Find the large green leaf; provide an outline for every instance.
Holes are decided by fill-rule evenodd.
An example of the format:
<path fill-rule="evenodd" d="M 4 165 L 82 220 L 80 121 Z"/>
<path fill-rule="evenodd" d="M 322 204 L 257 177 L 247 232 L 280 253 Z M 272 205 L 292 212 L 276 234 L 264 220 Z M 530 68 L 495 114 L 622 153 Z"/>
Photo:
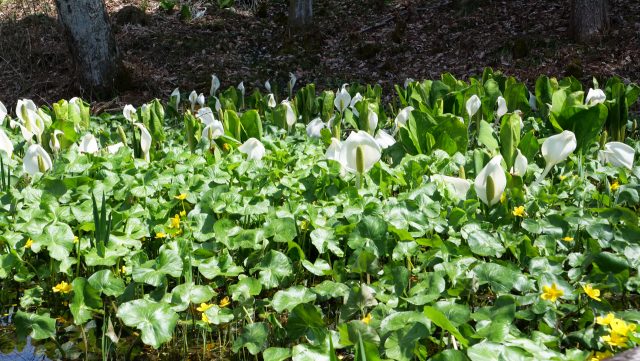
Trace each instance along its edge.
<path fill-rule="evenodd" d="M 56 331 L 55 323 L 56 321 L 47 314 L 43 314 L 41 315 L 33 313 L 28 313 L 21 311 L 17 311 L 14 320 L 18 339 L 24 340 L 28 335 L 35 340 L 40 340 L 55 337 Z"/>
<path fill-rule="evenodd" d="M 164 343 L 172 339 L 173 332 L 179 317 L 166 303 L 160 303 L 154 302 L 144 299 L 133 300 L 120 305 L 116 316 L 126 325 L 130 327 L 134 327 L 141 331 L 141 336 L 144 343 L 157 349 Z"/>
<path fill-rule="evenodd" d="M 240 335 L 235 340 L 232 347 L 233 352 L 237 353 L 240 349 L 245 348 L 253 355 L 256 355 L 260 352 L 266 349 L 269 331 L 267 325 L 261 321 L 257 323 L 251 323 L 244 326 Z"/>
<path fill-rule="evenodd" d="M 123 293 L 125 289 L 125 285 L 123 280 L 114 276 L 111 270 L 101 270 L 94 273 L 93 275 L 89 277 L 88 282 L 93 288 L 99 292 L 103 293 L 108 296 L 119 296 Z"/>
<path fill-rule="evenodd" d="M 94 311 L 102 308 L 102 302 L 99 291 L 94 288 L 82 277 L 75 278 L 72 283 L 73 295 L 72 300 L 69 306 L 74 319 L 74 323 L 77 325 L 81 325 L 93 318 L 93 313 Z"/>
<path fill-rule="evenodd" d="M 468 345 L 468 341 L 460 332 L 446 317 L 443 313 L 434 308 L 430 306 L 425 306 L 423 311 L 426 316 L 435 324 L 439 327 L 447 331 L 457 339 L 459 343 L 465 347 L 469 346 Z"/>
<path fill-rule="evenodd" d="M 277 312 L 281 312 L 286 310 L 292 311 L 297 305 L 309 303 L 315 301 L 316 295 L 307 288 L 301 285 L 297 285 L 285 290 L 278 291 L 273 297 L 272 306 Z"/>

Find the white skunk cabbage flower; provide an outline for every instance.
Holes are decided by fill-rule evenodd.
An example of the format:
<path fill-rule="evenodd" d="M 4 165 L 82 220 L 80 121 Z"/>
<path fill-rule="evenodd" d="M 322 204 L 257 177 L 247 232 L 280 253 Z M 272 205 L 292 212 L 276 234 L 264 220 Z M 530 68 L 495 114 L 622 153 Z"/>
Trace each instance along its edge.
<path fill-rule="evenodd" d="M 497 115 L 498 119 L 502 118 L 502 116 L 508 112 L 508 110 L 505 98 L 504 98 L 501 96 L 500 95 L 497 99 L 497 106 L 498 104 Z"/>
<path fill-rule="evenodd" d="M 599 151 L 599 158 L 602 163 L 609 163 L 615 167 L 624 167 L 630 170 L 632 169 L 634 160 L 635 152 L 633 148 L 626 144 L 619 142 L 610 142 L 606 143 L 603 150 Z"/>
<path fill-rule="evenodd" d="M 243 98 L 245 95 L 245 88 L 243 82 L 240 82 L 237 87 L 237 88 L 240 92 Z"/>
<path fill-rule="evenodd" d="M 542 174 L 538 178 L 536 182 L 541 181 L 555 165 L 565 160 L 577 147 L 577 141 L 573 132 L 566 130 L 561 133 L 550 137 L 545 140 L 541 148 L 542 154 L 546 162 L 546 166 Z"/>
<path fill-rule="evenodd" d="M 250 138 L 242 144 L 238 149 L 241 152 L 247 155 L 247 160 L 261 160 L 265 154 L 266 151 L 264 146 L 258 139 L 254 138 Z"/>
<path fill-rule="evenodd" d="M 343 113 L 345 109 L 349 106 L 351 101 L 351 97 L 347 90 L 345 86 L 343 85 L 341 89 L 337 94 L 334 100 L 334 105 L 339 112 Z"/>
<path fill-rule="evenodd" d="M 6 153 L 8 158 L 11 158 L 14 150 L 14 147 L 11 141 L 5 132 L 1 127 L 0 130 L 0 151 L 2 151 Z"/>
<path fill-rule="evenodd" d="M 590 88 L 587 95 L 585 100 L 585 104 L 589 105 L 593 105 L 601 103 L 604 103 L 606 100 L 606 96 L 604 92 L 600 89 L 594 89 Z"/>
<path fill-rule="evenodd" d="M 137 113 L 136 108 L 131 105 L 132 104 L 128 104 L 124 107 L 123 112 L 123 116 L 129 121 L 133 122 L 137 121 Z"/>
<path fill-rule="evenodd" d="M 513 167 L 511 169 L 511 174 L 518 176 L 525 176 L 528 165 L 528 162 L 527 158 L 523 155 L 519 149 L 517 149 L 517 155 L 515 159 Z"/>
<path fill-rule="evenodd" d="M 212 74 L 211 79 L 210 95 L 214 97 L 221 84 L 219 79 L 218 78 L 215 74 Z"/>
<path fill-rule="evenodd" d="M 205 101 L 206 101 L 204 96 L 202 93 L 198 95 L 197 100 L 197 104 L 201 107 L 203 107 L 205 105 Z"/>
<path fill-rule="evenodd" d="M 292 90 L 294 87 L 297 81 L 297 78 L 294 73 L 290 72 L 289 75 L 290 77 L 288 85 L 289 85 L 289 89 Z"/>
<path fill-rule="evenodd" d="M 505 173 L 501 165 L 502 160 L 502 156 L 499 155 L 492 158 L 476 177 L 474 184 L 474 186 L 476 193 L 482 202 L 489 206 L 491 206 L 499 202 L 502 195 L 505 190 L 507 181 L 506 178 Z"/>
<path fill-rule="evenodd" d="M 382 149 L 385 149 L 389 147 L 394 145 L 396 142 L 395 138 L 384 130 L 380 129 L 376 133 L 374 138 L 378 144 Z"/>
<path fill-rule="evenodd" d="M 214 114 L 210 107 L 203 107 L 198 110 L 196 114 L 196 118 L 200 119 L 201 122 L 206 126 L 207 126 L 214 122 L 215 120 Z"/>
<path fill-rule="evenodd" d="M 122 148 L 126 146 L 121 142 L 119 142 L 112 145 L 107 146 L 106 148 L 108 153 L 111 154 L 115 154 Z"/>
<path fill-rule="evenodd" d="M 224 128 L 222 122 L 219 121 L 214 119 L 212 122 L 205 126 L 205 127 L 202 132 L 202 139 L 204 140 L 208 140 L 210 141 L 218 138 L 224 135 Z"/>
<path fill-rule="evenodd" d="M 267 103 L 268 107 L 273 108 L 275 108 L 277 104 L 274 96 L 271 92 L 269 95 L 268 93 L 268 98 Z"/>
<path fill-rule="evenodd" d="M 431 176 L 431 180 L 437 184 L 441 187 L 449 189 L 456 198 L 460 200 L 466 200 L 466 196 L 470 188 L 471 184 L 470 180 L 437 174 Z"/>
<path fill-rule="evenodd" d="M 140 130 L 141 135 L 140 140 L 140 146 L 143 158 L 148 162 L 150 159 L 150 150 L 152 141 L 152 137 L 146 127 L 141 123 L 134 123 Z"/>
<path fill-rule="evenodd" d="M 474 116 L 480 108 L 481 106 L 481 102 L 480 98 L 476 95 L 475 94 L 467 100 L 466 105 L 466 110 L 470 118 Z"/>
<path fill-rule="evenodd" d="M 23 161 L 23 167 L 24 171 L 32 176 L 38 173 L 44 173 L 52 167 L 52 161 L 48 153 L 44 149 L 41 145 L 37 144 L 31 144 L 25 153 Z"/>
<path fill-rule="evenodd" d="M 378 123 L 378 114 L 375 112 L 371 110 L 370 109 L 367 115 L 367 131 L 371 133 L 372 133 L 376 130 Z"/>
<path fill-rule="evenodd" d="M 4 104 L 1 101 L 0 104 L 0 125 L 2 125 L 8 113 L 6 108 Z"/>
<path fill-rule="evenodd" d="M 407 106 L 400 111 L 396 117 L 394 121 L 396 128 L 398 128 L 402 126 L 406 126 L 406 124 L 411 113 L 414 109 L 412 106 Z"/>
<path fill-rule="evenodd" d="M 93 154 L 98 153 L 99 149 L 96 137 L 90 133 L 89 133 L 82 137 L 79 147 L 79 151 L 82 153 L 86 153 Z"/>
<path fill-rule="evenodd" d="M 267 80 L 266 82 L 265 80 L 264 86 L 266 90 L 270 93 L 271 93 L 271 85 L 269 80 Z"/>
<path fill-rule="evenodd" d="M 343 167 L 349 172 L 363 174 L 369 171 L 381 158 L 381 148 L 373 137 L 368 133 L 364 131 L 357 131 L 351 133 L 342 145 L 340 151 L 339 160 Z"/>
<path fill-rule="evenodd" d="M 170 99 L 175 99 L 175 104 L 176 108 L 178 107 L 180 103 L 181 97 L 180 93 L 179 88 L 175 88 L 171 94 L 170 97 Z"/>
<path fill-rule="evenodd" d="M 191 104 L 191 110 L 193 111 L 198 100 L 198 94 L 194 89 L 190 94 L 188 99 Z"/>
<path fill-rule="evenodd" d="M 534 111 L 537 111 L 537 103 L 535 94 L 529 92 L 529 104 L 530 108 Z"/>
<path fill-rule="evenodd" d="M 54 153 L 60 152 L 61 146 L 58 136 L 65 134 L 61 131 L 57 129 L 55 129 L 49 141 L 49 145 L 52 151 L 53 149 Z"/>
<path fill-rule="evenodd" d="M 35 135 L 39 144 L 41 141 L 41 136 L 44 131 L 45 125 L 45 121 L 41 114 L 38 113 L 38 109 L 33 101 L 29 99 L 22 99 L 17 101 L 16 109 L 17 121 L 10 121 L 10 127 L 14 128 L 18 125 L 24 138 L 30 144 L 34 135 Z"/>
<path fill-rule="evenodd" d="M 327 149 L 325 156 L 326 158 L 331 160 L 338 161 L 340 160 L 340 153 L 342 146 L 342 142 L 338 139 L 334 137 L 334 138 L 331 139 L 331 143 Z"/>
<path fill-rule="evenodd" d="M 289 129 L 297 122 L 297 118 L 295 113 L 291 105 L 290 101 L 286 100 L 284 100 L 280 103 L 285 106 L 286 110 L 285 114 L 285 118 L 287 125 Z"/>
<path fill-rule="evenodd" d="M 320 118 L 316 118 L 309 122 L 306 128 L 307 135 L 312 138 L 320 138 L 322 129 L 326 128 L 326 124 Z"/>

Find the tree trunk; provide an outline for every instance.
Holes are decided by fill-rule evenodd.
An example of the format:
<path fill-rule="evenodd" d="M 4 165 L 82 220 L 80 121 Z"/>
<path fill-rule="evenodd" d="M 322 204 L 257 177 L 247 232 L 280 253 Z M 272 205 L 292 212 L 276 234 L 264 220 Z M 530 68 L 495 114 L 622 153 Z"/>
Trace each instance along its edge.
<path fill-rule="evenodd" d="M 607 0 L 572 0 L 571 5 L 571 31 L 573 39 L 579 42 L 588 42 L 598 35 L 603 33 L 609 26 L 608 5 Z"/>
<path fill-rule="evenodd" d="M 103 0 L 56 0 L 56 4 L 60 21 L 65 31 L 68 46 L 72 55 L 81 82 L 81 86 L 93 96 L 103 97 L 111 95 L 114 90 L 122 71 L 122 66 Z"/>
<path fill-rule="evenodd" d="M 290 0 L 289 17 L 289 23 L 290 27 L 295 28 L 303 28 L 312 23 L 312 18 L 313 14 L 312 7 L 312 0 Z"/>

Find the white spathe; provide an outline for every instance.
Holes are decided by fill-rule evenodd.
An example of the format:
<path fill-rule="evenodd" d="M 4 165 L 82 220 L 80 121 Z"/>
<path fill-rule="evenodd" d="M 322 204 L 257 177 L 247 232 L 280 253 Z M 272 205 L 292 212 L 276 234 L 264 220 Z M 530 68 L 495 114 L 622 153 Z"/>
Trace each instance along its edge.
<path fill-rule="evenodd" d="M 380 129 L 376 133 L 374 138 L 378 144 L 382 149 L 385 149 L 389 147 L 394 145 L 396 142 L 395 138 L 384 130 Z"/>
<path fill-rule="evenodd" d="M 137 112 L 135 108 L 130 104 L 126 104 L 123 110 L 123 115 L 128 121 L 135 122 L 137 119 Z"/>
<path fill-rule="evenodd" d="M 290 77 L 289 82 L 288 84 L 290 89 L 293 89 L 297 81 L 297 78 L 295 74 L 291 72 L 289 74 Z"/>
<path fill-rule="evenodd" d="M 265 81 L 264 85 L 266 90 L 269 92 L 271 92 L 271 85 L 269 80 Z"/>
<path fill-rule="evenodd" d="M 609 163 L 615 167 L 624 167 L 630 170 L 632 169 L 635 155 L 635 150 L 628 145 L 620 142 L 610 142 L 605 144 L 604 149 L 599 152 L 599 158 L 601 162 L 605 163 Z"/>
<path fill-rule="evenodd" d="M 537 110 L 537 103 L 535 94 L 529 92 L 529 105 L 532 110 L 535 111 Z"/>
<path fill-rule="evenodd" d="M 573 132 L 566 130 L 561 133 L 547 138 L 544 142 L 541 148 L 541 152 L 546 162 L 546 166 L 542 174 L 538 178 L 537 182 L 544 178 L 555 165 L 565 160 L 577 147 L 577 141 Z"/>
<path fill-rule="evenodd" d="M 178 107 L 180 103 L 181 95 L 179 89 L 180 88 L 175 88 L 172 93 L 171 92 L 170 98 L 175 98 L 175 106 Z"/>
<path fill-rule="evenodd" d="M 60 150 L 61 146 L 58 136 L 65 134 L 61 131 L 57 129 L 55 129 L 49 141 L 49 145 L 52 151 L 53 149 L 54 153 L 56 153 Z"/>
<path fill-rule="evenodd" d="M 197 98 L 197 102 L 200 107 L 203 107 L 205 103 L 205 98 L 203 94 L 201 94 L 203 93 L 199 94 Z"/>
<path fill-rule="evenodd" d="M 243 82 L 240 82 L 237 87 L 237 88 L 240 92 L 243 98 L 245 95 L 245 88 Z"/>
<path fill-rule="evenodd" d="M 465 200 L 471 185 L 470 180 L 437 174 L 431 176 L 431 180 L 437 184 L 441 187 L 445 187 L 451 191 L 459 200 Z"/>
<path fill-rule="evenodd" d="M 498 155 L 491 159 L 485 166 L 477 176 L 474 183 L 474 187 L 477 194 L 481 201 L 489 206 L 491 206 L 499 202 L 502 195 L 506 187 L 507 180 L 503 169 L 501 165 L 502 160 L 502 156 Z M 490 185 L 489 178 L 492 178 L 493 189 L 487 189 Z"/>
<path fill-rule="evenodd" d="M 394 122 L 396 127 L 406 126 L 406 124 L 411 113 L 414 109 L 412 106 L 407 106 L 400 111 L 396 117 Z"/>
<path fill-rule="evenodd" d="M 11 141 L 3 129 L 0 128 L 0 151 L 2 151 L 6 153 L 8 158 L 11 158 L 14 150 L 14 147 Z"/>
<path fill-rule="evenodd" d="M 340 150 L 339 161 L 347 171 L 354 173 L 358 172 L 358 166 L 357 161 L 359 149 L 362 154 L 362 172 L 365 173 L 369 171 L 381 158 L 381 148 L 373 137 L 368 133 L 364 131 L 355 131 L 357 132 L 352 132 L 342 145 Z"/>
<path fill-rule="evenodd" d="M 466 103 L 466 109 L 467 113 L 469 116 L 469 118 L 473 117 L 481 107 L 481 102 L 480 98 L 476 95 L 475 94 L 469 98 Z"/>
<path fill-rule="evenodd" d="M 269 95 L 268 93 L 268 98 L 267 103 L 268 107 L 273 108 L 275 108 L 277 105 L 274 95 L 275 94 L 270 93 Z"/>
<path fill-rule="evenodd" d="M 106 148 L 108 153 L 111 154 L 115 154 L 122 148 L 126 146 L 121 142 L 119 142 L 112 145 L 107 146 Z"/>
<path fill-rule="evenodd" d="M 501 96 L 500 95 L 497 99 L 497 103 L 498 107 L 497 112 L 498 119 L 502 118 L 502 116 L 508 112 L 508 110 L 505 98 L 504 98 Z"/>
<path fill-rule="evenodd" d="M 289 100 L 284 100 L 280 103 L 285 106 L 285 120 L 288 128 L 290 128 L 297 122 L 297 118 Z"/>
<path fill-rule="evenodd" d="M 23 161 L 23 170 L 32 176 L 36 174 L 41 172 L 46 171 L 52 167 L 52 161 L 48 153 L 44 149 L 41 145 L 37 144 L 31 144 L 25 153 Z M 42 170 L 40 165 L 40 164 L 42 164 Z"/>
<path fill-rule="evenodd" d="M 1 101 L 0 103 L 0 125 L 2 125 L 8 113 L 7 114 L 7 110 L 5 106 Z"/>
<path fill-rule="evenodd" d="M 376 129 L 378 124 L 378 114 L 372 110 L 369 110 L 367 116 L 367 131 L 371 133 L 375 132 Z"/>
<path fill-rule="evenodd" d="M 525 176 L 528 165 L 528 161 L 527 158 L 523 155 L 519 149 L 517 151 L 517 155 L 515 159 L 514 164 L 511 170 L 511 174 L 518 176 Z"/>
<path fill-rule="evenodd" d="M 336 96 L 334 100 L 334 105 L 339 112 L 342 113 L 349 106 L 351 101 L 351 97 L 347 90 L 346 90 L 345 86 L 343 86 Z"/>
<path fill-rule="evenodd" d="M 325 156 L 328 159 L 336 161 L 339 161 L 340 153 L 342 146 L 342 142 L 338 139 L 334 137 L 334 138 L 331 139 L 331 143 L 327 149 Z"/>
<path fill-rule="evenodd" d="M 213 96 L 215 95 L 221 84 L 219 79 L 218 78 L 215 74 L 212 74 L 211 79 L 210 95 Z"/>
<path fill-rule="evenodd" d="M 196 118 L 200 119 L 202 123 L 206 126 L 207 126 L 214 122 L 215 120 L 214 114 L 210 107 L 203 107 L 198 110 L 196 114 Z"/>
<path fill-rule="evenodd" d="M 191 107 L 192 111 L 195 107 L 196 102 L 197 104 L 198 97 L 198 93 L 194 90 L 190 93 L 189 98 L 189 102 L 191 103 Z"/>
<path fill-rule="evenodd" d="M 258 160 L 262 159 L 266 151 L 264 146 L 258 139 L 254 138 L 250 138 L 242 144 L 238 149 L 241 152 L 247 155 L 247 160 Z"/>
<path fill-rule="evenodd" d="M 202 132 L 202 139 L 205 140 L 211 140 L 216 139 L 224 135 L 224 128 L 222 122 L 219 121 L 214 119 L 212 122 L 205 126 L 205 127 Z"/>
<path fill-rule="evenodd" d="M 306 130 L 308 136 L 314 138 L 318 138 L 322 135 L 321 134 L 322 129 L 326 128 L 326 124 L 323 122 L 321 118 L 315 118 L 307 125 Z"/>
<path fill-rule="evenodd" d="M 601 103 L 604 103 L 606 100 L 606 96 L 604 92 L 600 89 L 594 89 L 590 88 L 588 92 L 585 100 L 585 104 L 589 105 L 593 105 Z"/>
<path fill-rule="evenodd" d="M 149 152 L 151 147 L 152 138 L 149 132 L 145 126 L 141 123 L 134 123 L 140 130 L 141 135 L 140 140 L 140 146 L 143 158 L 147 161 L 151 160 Z"/>
<path fill-rule="evenodd" d="M 98 145 L 97 140 L 93 134 L 89 133 L 82 137 L 79 147 L 79 151 L 82 153 L 86 153 L 93 154 L 97 153 L 99 149 Z"/>

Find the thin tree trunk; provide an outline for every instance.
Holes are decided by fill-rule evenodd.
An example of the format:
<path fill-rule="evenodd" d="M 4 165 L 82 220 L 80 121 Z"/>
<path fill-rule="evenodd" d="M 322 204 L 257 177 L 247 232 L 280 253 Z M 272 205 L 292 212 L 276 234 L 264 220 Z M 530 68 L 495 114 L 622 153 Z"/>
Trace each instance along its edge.
<path fill-rule="evenodd" d="M 289 25 L 293 28 L 302 28 L 312 23 L 313 12 L 312 9 L 312 0 L 290 0 L 289 17 Z"/>
<path fill-rule="evenodd" d="M 100 97 L 112 95 L 118 80 L 122 67 L 109 21 L 108 16 L 103 0 L 56 0 L 56 4 L 60 21 L 65 31 L 68 45 L 74 61 L 83 88 L 92 95 Z"/>
<path fill-rule="evenodd" d="M 603 33 L 609 26 L 608 5 L 606 0 L 572 0 L 571 5 L 571 31 L 573 39 L 580 42 L 588 42 L 598 35 Z"/>

